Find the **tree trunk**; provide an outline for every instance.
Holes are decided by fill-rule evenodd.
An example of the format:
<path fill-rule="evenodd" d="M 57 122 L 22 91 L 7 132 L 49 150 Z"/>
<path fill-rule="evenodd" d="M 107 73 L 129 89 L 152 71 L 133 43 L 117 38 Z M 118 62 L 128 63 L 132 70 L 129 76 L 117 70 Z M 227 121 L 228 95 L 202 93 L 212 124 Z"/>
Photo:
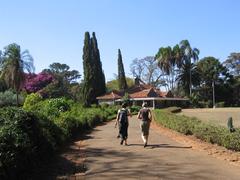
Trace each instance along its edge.
<path fill-rule="evenodd" d="M 17 89 L 16 94 L 17 98 L 16 101 L 18 107 L 19 105 L 19 91 Z"/>

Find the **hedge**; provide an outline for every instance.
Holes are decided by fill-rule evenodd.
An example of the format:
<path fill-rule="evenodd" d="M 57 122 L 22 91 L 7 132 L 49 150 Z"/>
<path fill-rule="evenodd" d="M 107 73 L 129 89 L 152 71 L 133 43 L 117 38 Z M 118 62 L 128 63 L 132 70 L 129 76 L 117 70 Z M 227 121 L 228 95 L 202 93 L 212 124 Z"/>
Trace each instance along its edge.
<path fill-rule="evenodd" d="M 187 135 L 193 135 L 198 138 L 202 140 L 213 144 L 217 144 L 231 150 L 240 151 L 240 130 L 238 127 L 235 132 L 230 132 L 228 128 L 221 126 L 216 125 L 214 124 L 206 123 L 201 121 L 196 118 L 192 118 L 184 116 L 176 115 L 166 110 L 154 110 L 155 121 L 161 125 L 165 127 L 169 128 L 184 134 Z"/>
<path fill-rule="evenodd" d="M 98 124 L 115 118 L 119 106 L 93 106 L 90 108 L 85 108 L 81 105 L 65 98 L 44 99 L 39 95 L 34 93 L 27 96 L 23 108 L 11 107 L 0 108 L 0 179 L 28 179 L 28 175 L 42 160 L 46 160 L 50 157 L 75 134 L 91 129 Z M 138 106 L 131 107 L 131 111 L 135 113 L 139 110 Z"/>

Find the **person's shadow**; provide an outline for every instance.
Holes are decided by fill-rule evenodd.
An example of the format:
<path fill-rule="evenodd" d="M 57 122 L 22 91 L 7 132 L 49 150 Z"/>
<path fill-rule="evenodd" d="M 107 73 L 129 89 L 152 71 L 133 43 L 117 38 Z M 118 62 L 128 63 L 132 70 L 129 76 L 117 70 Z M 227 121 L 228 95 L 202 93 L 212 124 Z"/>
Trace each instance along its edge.
<path fill-rule="evenodd" d="M 184 149 L 188 148 L 192 148 L 192 146 L 177 146 L 166 144 L 149 144 L 145 147 L 149 149 L 162 148 L 186 148 Z M 143 144 L 130 144 L 127 146 L 143 146 Z"/>

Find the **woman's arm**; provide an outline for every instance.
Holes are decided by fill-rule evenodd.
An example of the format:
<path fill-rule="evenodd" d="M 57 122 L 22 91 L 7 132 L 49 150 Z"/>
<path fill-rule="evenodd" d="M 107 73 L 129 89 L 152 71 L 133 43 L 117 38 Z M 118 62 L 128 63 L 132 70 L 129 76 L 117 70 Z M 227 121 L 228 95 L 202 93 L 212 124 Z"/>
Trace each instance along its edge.
<path fill-rule="evenodd" d="M 149 120 L 152 121 L 152 113 L 150 109 L 149 110 L 149 117 L 150 115 Z"/>
<path fill-rule="evenodd" d="M 132 116 L 131 111 L 128 109 L 128 114 L 131 118 Z"/>
<path fill-rule="evenodd" d="M 141 115 L 141 111 L 139 111 L 137 117 L 138 119 L 142 119 Z"/>
<path fill-rule="evenodd" d="M 115 129 L 118 124 L 119 116 L 119 112 L 118 110 L 115 122 Z"/>

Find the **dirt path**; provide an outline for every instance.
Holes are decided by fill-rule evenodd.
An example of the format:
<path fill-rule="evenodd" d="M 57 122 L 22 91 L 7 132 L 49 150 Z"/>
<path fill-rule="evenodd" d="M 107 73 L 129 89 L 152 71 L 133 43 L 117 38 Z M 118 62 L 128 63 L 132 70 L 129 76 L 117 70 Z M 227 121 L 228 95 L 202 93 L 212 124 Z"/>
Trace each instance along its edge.
<path fill-rule="evenodd" d="M 103 126 L 98 126 L 89 136 L 84 142 L 84 146 L 86 158 L 85 163 L 87 169 L 85 179 L 154 179 L 220 179 L 225 180 L 234 179 L 238 180 L 240 176 L 239 167 L 231 165 L 228 162 L 214 158 L 201 151 L 194 150 L 190 147 L 175 141 L 162 134 L 158 129 L 151 129 L 150 133 L 149 146 L 144 149 L 139 133 L 139 123 L 134 116 L 130 121 L 129 130 L 129 146 L 119 145 L 120 140 L 116 138 L 117 130 L 113 128 L 115 122 L 111 122 Z"/>
<path fill-rule="evenodd" d="M 116 138 L 118 129 L 114 129 L 114 122 L 109 122 L 104 125 L 96 127 L 92 132 L 79 137 L 63 149 L 61 153 L 37 170 L 32 179 L 43 179 L 47 180 L 58 179 L 66 180 L 99 179 L 107 180 L 122 179 L 163 179 L 195 179 L 239 180 L 240 175 L 239 166 L 234 166 L 230 162 L 222 159 L 231 158 L 231 154 L 215 157 L 209 152 L 216 148 L 206 143 L 198 142 L 190 137 L 184 136 L 169 130 L 165 128 L 159 127 L 153 124 L 150 131 L 149 146 L 144 148 L 140 136 L 139 123 L 135 116 L 130 119 L 128 146 L 120 145 L 120 140 Z M 218 147 L 212 154 L 217 155 L 216 151 L 221 152 Z M 238 161 L 234 160 L 235 165 L 239 165 Z"/>

